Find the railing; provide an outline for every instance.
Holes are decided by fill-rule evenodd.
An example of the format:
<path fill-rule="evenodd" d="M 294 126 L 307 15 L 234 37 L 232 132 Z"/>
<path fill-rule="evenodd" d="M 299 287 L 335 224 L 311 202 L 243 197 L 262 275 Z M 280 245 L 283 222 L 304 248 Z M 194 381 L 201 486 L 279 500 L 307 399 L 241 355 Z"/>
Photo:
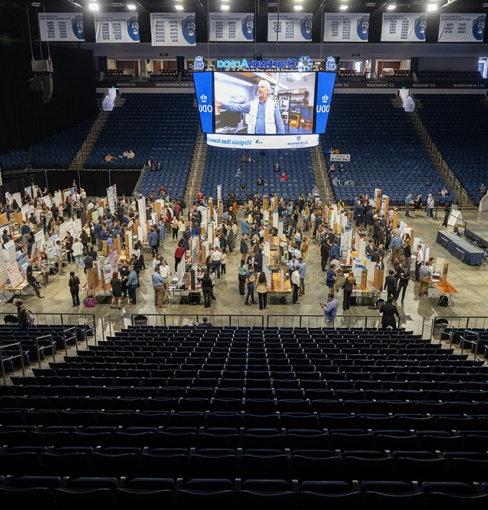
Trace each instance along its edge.
<path fill-rule="evenodd" d="M 20 342 L 16 342 L 4 345 L 0 345 L 0 369 L 2 378 L 5 385 L 6 383 L 6 377 L 5 362 L 11 362 L 17 358 L 20 358 L 22 374 L 25 376 L 24 353 Z M 8 357 L 4 357 L 3 349 L 15 348 L 14 347 L 19 349 L 19 354 L 9 355 Z"/>
<path fill-rule="evenodd" d="M 51 334 L 48 335 L 44 335 L 34 338 L 36 348 L 37 358 L 39 369 L 43 368 L 42 367 L 41 363 L 41 351 L 44 359 L 44 351 L 50 347 L 52 357 L 54 362 L 56 361 L 56 343 L 53 338 Z M 39 345 L 41 340 L 45 345 Z"/>
<path fill-rule="evenodd" d="M 133 314 L 131 318 L 132 325 L 171 326 L 169 327 L 185 326 L 189 326 L 203 323 L 205 318 L 210 325 L 221 327 L 227 326 L 244 327 L 265 327 L 265 320 L 263 315 L 239 315 L 221 314 L 217 315 L 199 314 Z"/>
<path fill-rule="evenodd" d="M 432 321 L 431 334 L 431 338 L 435 338 L 441 336 L 437 333 L 441 333 L 445 328 L 461 330 L 488 329 L 488 316 L 448 316 L 444 317 L 440 316 L 436 316 Z"/>

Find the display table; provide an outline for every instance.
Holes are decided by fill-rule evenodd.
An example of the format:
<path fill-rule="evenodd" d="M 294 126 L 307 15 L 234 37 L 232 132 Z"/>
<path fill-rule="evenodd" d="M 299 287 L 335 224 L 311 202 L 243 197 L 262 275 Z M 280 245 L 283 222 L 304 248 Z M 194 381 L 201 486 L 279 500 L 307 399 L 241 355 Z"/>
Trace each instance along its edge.
<path fill-rule="evenodd" d="M 453 294 L 457 294 L 458 290 L 447 280 L 431 280 L 431 288 L 435 289 L 438 294 L 434 296 L 437 300 L 441 295 L 445 295 L 450 299 L 452 306 L 454 303 L 452 297 Z"/>
<path fill-rule="evenodd" d="M 465 236 L 468 240 L 473 242 L 477 244 L 480 248 L 484 249 L 488 249 L 488 230 L 465 228 Z"/>
<path fill-rule="evenodd" d="M 448 232 L 438 231 L 437 234 L 436 242 L 445 248 L 454 256 L 463 262 L 469 265 L 475 265 L 480 266 L 483 260 L 484 250 L 483 250 L 472 245 L 466 240 L 454 234 Z"/>

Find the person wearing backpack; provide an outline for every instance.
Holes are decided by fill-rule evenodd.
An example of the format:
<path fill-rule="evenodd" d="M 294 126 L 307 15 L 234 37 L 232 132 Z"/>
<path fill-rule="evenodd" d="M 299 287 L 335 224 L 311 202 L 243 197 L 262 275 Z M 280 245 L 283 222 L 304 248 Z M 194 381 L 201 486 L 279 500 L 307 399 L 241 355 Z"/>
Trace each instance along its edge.
<path fill-rule="evenodd" d="M 80 281 L 78 276 L 76 276 L 74 271 L 71 271 L 68 283 L 72 299 L 73 305 L 73 307 L 79 307 L 80 305 L 80 299 L 79 295 L 80 285 Z"/>
<path fill-rule="evenodd" d="M 17 308 L 17 322 L 20 329 L 28 329 L 29 325 L 28 314 L 27 310 L 23 305 L 23 301 L 21 300 L 16 300 L 15 304 Z"/>

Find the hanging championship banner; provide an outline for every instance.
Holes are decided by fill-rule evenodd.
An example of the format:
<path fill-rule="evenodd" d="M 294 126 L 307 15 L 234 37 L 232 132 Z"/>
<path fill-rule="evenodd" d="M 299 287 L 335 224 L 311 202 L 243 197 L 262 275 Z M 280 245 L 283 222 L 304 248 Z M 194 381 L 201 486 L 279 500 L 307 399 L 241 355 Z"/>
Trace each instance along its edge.
<path fill-rule="evenodd" d="M 369 19 L 370 15 L 367 13 L 326 13 L 324 16 L 324 42 L 368 42 L 369 32 Z"/>
<path fill-rule="evenodd" d="M 426 38 L 427 14 L 415 13 L 383 13 L 381 40 L 383 42 L 425 42 Z"/>
<path fill-rule="evenodd" d="M 116 183 L 108 188 L 107 189 L 107 200 L 109 208 L 110 211 L 112 215 L 115 215 L 116 209 L 117 200 L 117 196 Z"/>
<path fill-rule="evenodd" d="M 218 13 L 214 12 L 209 14 L 209 40 L 213 42 L 246 42 L 254 40 L 254 13 Z"/>
<path fill-rule="evenodd" d="M 195 13 L 153 13 L 150 14 L 151 34 L 151 46 L 195 46 L 196 42 Z"/>
<path fill-rule="evenodd" d="M 268 16 L 268 42 L 274 42 L 278 40 L 278 42 L 312 42 L 312 27 L 313 13 L 279 13 L 279 17 L 277 13 L 270 13 Z"/>
<path fill-rule="evenodd" d="M 483 42 L 486 20 L 486 14 L 482 13 L 461 13 L 455 14 L 447 13 L 443 13 L 440 17 L 438 40 L 440 42 Z"/>
<path fill-rule="evenodd" d="M 140 43 L 138 13 L 101 13 L 94 15 L 96 39 L 96 43 Z"/>
<path fill-rule="evenodd" d="M 83 14 L 74 12 L 76 13 L 39 13 L 38 15 L 40 36 L 42 41 L 66 41 L 79 42 L 85 40 L 84 33 L 84 25 Z"/>

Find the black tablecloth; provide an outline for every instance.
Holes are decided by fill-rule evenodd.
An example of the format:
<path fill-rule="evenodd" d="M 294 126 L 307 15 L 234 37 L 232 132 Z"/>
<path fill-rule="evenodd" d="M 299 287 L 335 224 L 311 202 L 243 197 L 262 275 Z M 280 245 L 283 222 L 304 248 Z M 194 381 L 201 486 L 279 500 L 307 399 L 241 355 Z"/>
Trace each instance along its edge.
<path fill-rule="evenodd" d="M 465 263 L 471 265 L 481 265 L 484 252 L 483 250 L 472 245 L 466 240 L 454 234 L 447 232 L 438 231 L 436 241 L 439 244 L 448 250 L 451 254 Z"/>

